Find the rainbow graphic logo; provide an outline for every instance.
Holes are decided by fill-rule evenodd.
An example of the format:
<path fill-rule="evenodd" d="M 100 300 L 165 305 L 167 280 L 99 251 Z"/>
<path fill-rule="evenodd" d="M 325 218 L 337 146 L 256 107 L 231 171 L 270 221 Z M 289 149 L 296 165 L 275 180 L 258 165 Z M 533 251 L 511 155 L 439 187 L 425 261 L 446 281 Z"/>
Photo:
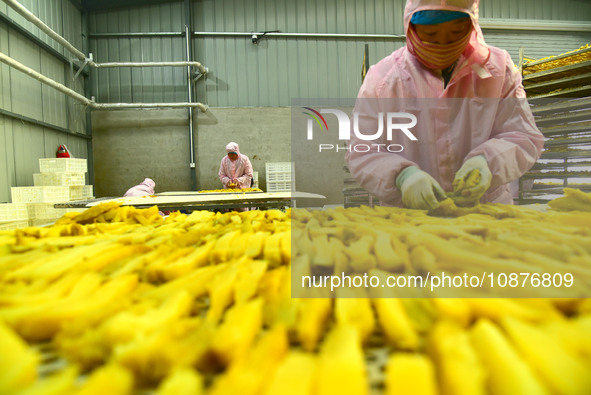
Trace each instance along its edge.
<path fill-rule="evenodd" d="M 310 112 L 303 112 L 303 114 L 309 115 L 313 119 L 308 119 L 307 132 L 308 140 L 311 140 L 313 135 L 313 125 L 312 120 L 316 121 L 322 131 L 324 124 L 324 129 L 328 131 L 328 127 L 327 123 L 325 119 L 321 114 L 321 113 L 309 107 L 302 107 Z"/>

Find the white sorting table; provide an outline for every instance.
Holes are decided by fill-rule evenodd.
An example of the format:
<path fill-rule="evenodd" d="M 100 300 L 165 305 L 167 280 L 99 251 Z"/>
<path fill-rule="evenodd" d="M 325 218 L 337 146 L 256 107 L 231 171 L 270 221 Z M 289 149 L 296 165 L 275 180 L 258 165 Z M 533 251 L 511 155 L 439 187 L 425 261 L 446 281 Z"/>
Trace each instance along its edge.
<path fill-rule="evenodd" d="M 229 209 L 248 207 L 256 207 L 262 209 L 293 207 L 296 200 L 300 198 L 311 199 L 326 199 L 323 195 L 304 192 L 256 192 L 232 193 L 226 192 L 214 193 L 182 192 L 164 192 L 154 196 L 99 199 L 88 201 L 72 202 L 56 204 L 56 207 L 75 207 L 86 208 L 108 202 L 117 202 L 124 206 L 129 205 L 140 208 L 145 208 L 157 205 L 160 210 L 167 211 L 184 210 L 191 211 L 196 210 Z"/>

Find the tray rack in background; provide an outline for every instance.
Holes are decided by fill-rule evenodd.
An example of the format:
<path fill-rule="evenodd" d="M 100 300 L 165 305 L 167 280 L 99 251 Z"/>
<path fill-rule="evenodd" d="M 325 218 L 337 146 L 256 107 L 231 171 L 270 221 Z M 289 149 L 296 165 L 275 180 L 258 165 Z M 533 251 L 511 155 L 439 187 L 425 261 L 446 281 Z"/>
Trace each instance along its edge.
<path fill-rule="evenodd" d="M 522 64 L 523 84 L 538 127 L 545 137 L 544 150 L 540 159 L 520 180 L 518 204 L 544 203 L 563 194 L 563 188 L 567 187 L 580 189 L 586 192 L 591 192 L 591 47 L 587 45 L 579 49 L 560 55 Z"/>
<path fill-rule="evenodd" d="M 379 204 L 379 200 L 362 187 L 352 176 L 347 165 L 343 165 L 343 186 L 342 190 L 344 201 L 344 208 L 354 207 L 358 207 L 363 205 L 371 207 Z"/>
<path fill-rule="evenodd" d="M 296 190 L 295 181 L 295 162 L 268 162 L 265 164 L 266 170 L 266 192 L 292 192 Z"/>

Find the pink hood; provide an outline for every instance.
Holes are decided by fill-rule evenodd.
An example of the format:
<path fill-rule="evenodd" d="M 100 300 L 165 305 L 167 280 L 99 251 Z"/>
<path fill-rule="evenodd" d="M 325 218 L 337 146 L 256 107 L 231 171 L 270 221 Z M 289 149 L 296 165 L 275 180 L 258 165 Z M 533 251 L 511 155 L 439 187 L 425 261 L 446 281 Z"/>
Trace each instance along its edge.
<path fill-rule="evenodd" d="M 226 151 L 227 153 L 234 152 L 240 155 L 239 147 L 237 143 L 233 142 L 229 142 L 226 147 Z"/>
<path fill-rule="evenodd" d="M 490 51 L 483 38 L 483 34 L 478 22 L 479 16 L 479 0 L 407 0 L 404 13 L 404 26 L 405 32 L 408 32 L 412 15 L 417 11 L 428 10 L 444 10 L 464 12 L 468 14 L 472 21 L 473 28 L 469 42 L 463 54 L 470 63 L 476 63 L 482 66 L 488 59 L 490 55 Z M 408 39 L 406 45 L 411 54 L 416 54 L 412 45 Z"/>

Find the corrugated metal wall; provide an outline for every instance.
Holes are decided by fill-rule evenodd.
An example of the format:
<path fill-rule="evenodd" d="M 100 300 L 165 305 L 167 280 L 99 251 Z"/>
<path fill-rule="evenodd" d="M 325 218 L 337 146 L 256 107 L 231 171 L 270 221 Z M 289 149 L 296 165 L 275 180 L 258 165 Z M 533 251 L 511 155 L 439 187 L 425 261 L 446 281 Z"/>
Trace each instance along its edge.
<path fill-rule="evenodd" d="M 538 21 L 554 21 L 591 22 L 591 1 L 583 0 L 482 0 L 480 8 L 480 17 L 487 19 L 520 20 L 530 21 L 534 24 Z M 525 56 L 532 58 L 540 58 L 557 54 L 576 49 L 587 43 L 591 43 L 591 32 L 577 32 L 510 30 L 504 30 L 484 29 L 485 40 L 488 44 L 500 47 L 507 50 L 516 63 L 519 58 L 519 48 L 524 47 Z"/>
<path fill-rule="evenodd" d="M 285 33 L 392 34 L 403 35 L 402 16 L 405 1 L 366 0 L 270 1 L 203 0 L 194 2 L 193 21 L 196 32 L 205 32 L 195 39 L 196 54 L 211 70 L 206 83 L 199 86 L 198 95 L 212 106 L 289 106 L 291 98 L 322 97 L 355 97 L 361 81 L 360 74 L 364 45 L 369 43 L 370 63 L 374 63 L 404 44 L 404 40 L 364 38 L 346 39 L 322 38 L 286 38 L 270 37 L 253 46 L 249 36 L 220 37 L 206 32 L 260 32 L 270 30 L 280 30 Z M 482 2 L 481 16 L 485 18 L 591 21 L 591 2 L 576 0 L 557 1 L 553 0 L 522 0 L 518 2 L 506 0 L 486 0 Z M 519 56 L 519 47 L 525 47 L 527 56 L 540 57 L 571 50 L 591 41 L 591 33 L 530 32 L 485 30 L 485 37 L 491 44 L 507 49 L 517 63 Z"/>
<path fill-rule="evenodd" d="M 591 3 L 587 0 L 480 0 L 480 18 L 510 19 L 543 20 L 558 20 L 585 21 L 587 22 L 591 20 Z"/>
<path fill-rule="evenodd" d="M 127 8 L 96 12 L 89 15 L 90 50 L 96 62 L 102 63 L 119 61 L 124 62 L 134 61 L 139 62 L 180 61 L 186 60 L 186 40 L 184 36 L 184 7 L 182 2 L 158 5 L 150 5 L 137 8 Z M 92 90 L 98 102 L 178 102 L 187 100 L 187 87 L 186 68 L 179 67 L 133 68 L 99 68 L 91 71 Z M 183 35 L 158 37 L 141 35 L 141 33 L 153 33 L 156 32 L 175 32 Z M 107 33 L 123 33 L 123 35 L 114 37 L 100 35 Z M 132 36 L 125 33 L 140 33 Z"/>
<path fill-rule="evenodd" d="M 79 133 L 86 133 L 86 110 L 75 101 L 63 94 L 0 62 L 0 202 L 10 201 L 10 187 L 33 185 L 33 173 L 39 172 L 38 158 L 53 157 L 59 144 L 66 144 L 76 157 L 88 158 L 87 140 L 62 132 L 67 130 Z M 85 92 L 83 78 L 73 81 L 70 75 L 70 66 L 29 39 L 12 26 L 13 22 L 24 28 L 60 54 L 70 56 L 61 46 L 5 4 L 0 3 L 0 12 L 9 22 L 0 21 L 0 51 L 27 66 L 81 93 Z M 81 12 L 68 0 L 21 0 L 22 4 L 54 30 L 81 49 L 82 33 Z"/>
<path fill-rule="evenodd" d="M 195 30 L 203 33 L 195 38 L 196 53 L 211 70 L 205 86 L 201 85 L 198 93 L 214 106 L 289 106 L 292 98 L 319 97 L 355 97 L 361 82 L 361 68 L 365 44 L 369 44 L 370 59 L 379 59 L 404 44 L 404 39 L 394 39 L 287 37 L 283 38 L 271 37 L 260 39 L 258 44 L 253 44 L 250 36 L 220 37 L 206 32 L 260 32 L 278 30 L 284 33 L 389 34 L 403 35 L 402 21 L 403 1 L 374 0 L 362 1 L 345 0 L 291 1 L 286 0 L 270 1 L 227 1 L 195 1 L 193 14 Z"/>
<path fill-rule="evenodd" d="M 193 59 L 202 62 L 211 72 L 196 84 L 197 100 L 215 107 L 252 106 L 289 106 L 292 98 L 321 97 L 355 97 L 361 81 L 360 73 L 365 43 L 369 45 L 370 63 L 374 63 L 404 44 L 404 38 L 281 37 L 273 36 L 260 39 L 258 44 L 252 44 L 250 33 L 279 30 L 283 33 L 364 35 L 371 34 L 403 35 L 402 16 L 405 0 L 192 0 L 192 30 L 198 33 L 193 39 Z M 152 61 L 185 59 L 184 38 L 180 34 L 172 37 L 152 37 L 123 34 L 154 32 L 183 32 L 185 18 L 183 1 L 162 4 L 92 13 L 90 17 L 91 50 L 97 61 Z M 183 69 L 120 69 L 100 70 L 93 74 L 93 89 L 98 101 L 112 102 L 127 101 L 183 101 L 186 97 L 186 78 Z M 484 0 L 481 5 L 481 18 L 529 20 L 533 23 L 544 20 L 591 21 L 591 2 L 579 0 Z M 591 41 L 591 32 L 536 32 L 520 30 L 485 30 L 485 37 L 491 44 L 507 49 L 517 63 L 521 46 L 525 47 L 526 57 L 542 57 L 574 49 Z M 124 33 L 120 36 L 108 36 L 104 33 Z M 225 32 L 236 35 L 220 35 Z"/>
<path fill-rule="evenodd" d="M 78 48 L 82 48 L 82 36 L 81 32 L 82 20 L 82 14 L 70 0 L 19 0 L 20 5 L 21 4 L 40 19 L 53 30 L 65 38 L 71 43 Z M 37 27 L 23 17 L 3 2 L 0 2 L 0 13 L 5 15 L 36 36 L 60 53 L 68 56 L 68 52 L 59 44 L 44 33 Z"/>

